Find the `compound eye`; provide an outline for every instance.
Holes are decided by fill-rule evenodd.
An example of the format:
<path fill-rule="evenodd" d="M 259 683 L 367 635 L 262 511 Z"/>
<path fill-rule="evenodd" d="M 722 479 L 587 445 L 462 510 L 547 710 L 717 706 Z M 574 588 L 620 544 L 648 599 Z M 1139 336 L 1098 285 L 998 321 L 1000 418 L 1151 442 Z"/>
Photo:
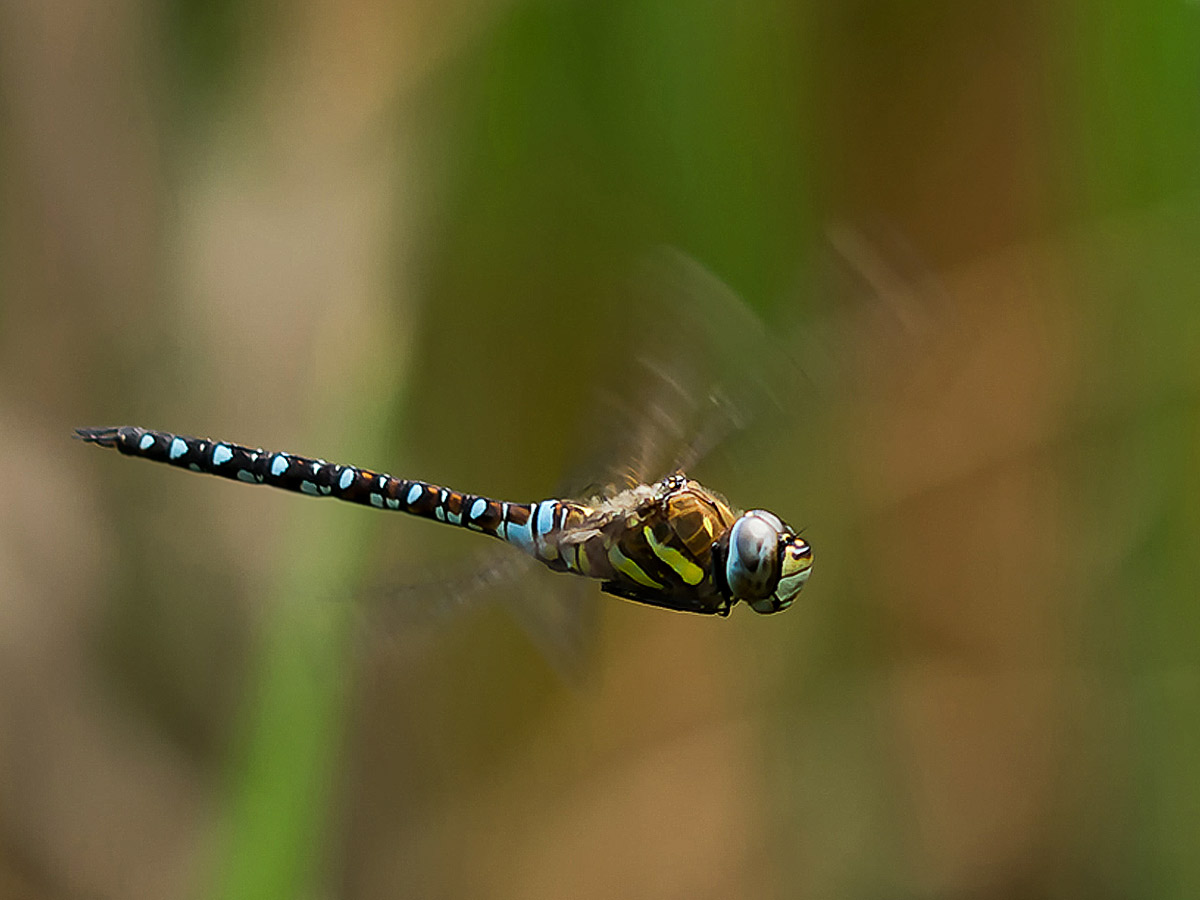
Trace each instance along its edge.
<path fill-rule="evenodd" d="M 746 601 L 760 600 L 770 596 L 779 577 L 779 543 L 784 527 L 778 517 L 768 512 L 756 510 L 742 515 L 734 524 L 730 533 L 725 575 L 732 597 Z"/>
<path fill-rule="evenodd" d="M 770 608 L 754 608 L 760 612 L 773 612 L 785 609 L 792 604 L 809 578 L 812 565 L 812 549 L 805 540 L 797 536 L 793 536 L 783 544 L 780 565 L 780 576 L 773 595 L 769 601 Z"/>

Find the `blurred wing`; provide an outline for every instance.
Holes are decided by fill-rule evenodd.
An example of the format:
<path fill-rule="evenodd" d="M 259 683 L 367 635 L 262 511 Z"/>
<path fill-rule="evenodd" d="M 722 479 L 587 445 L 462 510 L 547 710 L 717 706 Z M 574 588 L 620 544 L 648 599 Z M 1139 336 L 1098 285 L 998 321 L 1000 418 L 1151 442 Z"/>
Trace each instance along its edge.
<path fill-rule="evenodd" d="M 691 258 L 677 251 L 662 251 L 652 270 L 661 289 L 658 307 L 668 304 L 668 326 L 653 329 L 654 341 L 639 355 L 638 368 L 649 385 L 658 385 L 644 422 L 638 458 L 657 466 L 651 478 L 673 470 L 688 471 L 752 424 L 769 438 L 783 434 L 786 425 L 803 422 L 812 411 L 856 391 L 874 391 L 881 373 L 892 371 L 905 359 L 916 361 L 928 337 L 947 325 L 950 306 L 929 270 L 893 237 L 844 226 L 829 229 L 826 249 L 778 306 L 784 320 L 768 324 L 722 280 Z M 645 428 L 658 426 L 659 437 L 647 436 Z M 640 308 L 653 309 L 649 299 Z"/>
<path fill-rule="evenodd" d="M 646 262 L 629 282 L 627 295 L 619 305 L 622 317 L 606 330 L 609 346 L 607 377 L 594 390 L 595 414 L 580 434 L 579 471 L 592 479 L 575 478 L 573 486 L 589 483 L 592 490 L 575 492 L 579 495 L 616 492 L 634 483 L 654 481 L 676 469 L 692 467 L 727 435 L 746 426 L 759 410 L 774 403 L 772 387 L 786 368 L 784 354 L 772 351 L 762 321 L 727 285 L 689 256 L 665 247 Z"/>
<path fill-rule="evenodd" d="M 786 320 L 768 325 L 752 307 L 715 274 L 685 253 L 662 247 L 636 273 L 620 306 L 622 318 L 605 330 L 611 347 L 608 377 L 595 389 L 597 416 L 582 442 L 590 476 L 606 478 L 618 488 L 639 481 L 653 481 L 674 470 L 690 470 L 736 433 L 755 423 L 770 430 L 769 420 L 797 421 L 814 405 L 846 392 L 847 383 L 861 381 L 871 363 L 848 348 L 862 346 L 865 333 L 873 343 L 888 342 L 909 352 L 919 349 L 914 338 L 940 317 L 933 313 L 930 301 L 938 296 L 921 266 L 900 267 L 901 250 L 866 237 L 862 231 L 845 227 L 831 230 L 825 254 L 798 274 L 792 294 L 776 304 Z"/>
<path fill-rule="evenodd" d="M 484 607 L 498 603 L 506 609 L 553 668 L 569 683 L 582 683 L 593 651 L 598 611 L 598 586 L 588 579 L 552 572 L 515 548 L 498 544 L 454 564 L 459 574 L 444 578 L 433 573 L 370 591 L 364 611 L 363 638 L 409 658 L 437 642 L 446 630 Z"/>

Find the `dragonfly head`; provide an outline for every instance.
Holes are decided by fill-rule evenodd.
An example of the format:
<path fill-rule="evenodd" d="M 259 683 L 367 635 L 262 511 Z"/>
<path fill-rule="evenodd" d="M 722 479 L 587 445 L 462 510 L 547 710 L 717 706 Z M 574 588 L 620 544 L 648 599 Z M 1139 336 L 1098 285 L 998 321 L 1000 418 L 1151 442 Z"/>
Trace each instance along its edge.
<path fill-rule="evenodd" d="M 808 579 L 812 564 L 812 551 L 808 543 L 794 533 L 774 514 L 764 510 L 752 510 L 740 516 L 713 546 L 714 576 L 719 589 L 730 602 L 745 601 L 758 613 L 778 612 L 790 606 Z"/>

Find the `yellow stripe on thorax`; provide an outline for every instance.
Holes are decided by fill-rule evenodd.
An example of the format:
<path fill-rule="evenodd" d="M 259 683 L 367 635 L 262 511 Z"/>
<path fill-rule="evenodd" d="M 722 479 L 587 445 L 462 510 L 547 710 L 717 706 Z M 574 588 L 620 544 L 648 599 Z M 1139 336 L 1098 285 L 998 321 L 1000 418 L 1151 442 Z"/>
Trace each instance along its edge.
<path fill-rule="evenodd" d="M 591 576 L 592 574 L 589 557 L 586 551 L 586 544 L 582 542 L 575 545 L 574 550 L 574 565 L 570 567 L 576 572 L 585 576 Z M 570 561 L 568 557 L 568 565 Z"/>
<path fill-rule="evenodd" d="M 703 581 L 705 574 L 704 570 L 698 565 L 684 556 L 679 550 L 661 543 L 656 538 L 650 526 L 644 526 L 643 533 L 649 546 L 658 558 L 678 574 L 687 585 L 696 585 Z"/>
<path fill-rule="evenodd" d="M 655 581 L 648 575 L 632 560 L 624 555 L 615 543 L 608 549 L 608 557 L 614 568 L 634 581 L 645 586 L 657 589 L 662 589 L 662 585 Z"/>

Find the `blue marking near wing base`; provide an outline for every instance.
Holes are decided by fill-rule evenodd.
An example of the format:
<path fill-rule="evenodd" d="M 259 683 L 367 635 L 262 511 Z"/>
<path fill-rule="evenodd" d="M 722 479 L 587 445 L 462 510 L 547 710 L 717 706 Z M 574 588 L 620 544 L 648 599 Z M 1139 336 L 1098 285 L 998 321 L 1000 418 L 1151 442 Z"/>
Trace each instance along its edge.
<path fill-rule="evenodd" d="M 545 537 L 554 527 L 554 520 L 556 509 L 556 504 L 552 502 L 544 502 L 538 505 L 536 525 L 537 534 L 541 537 Z"/>
<path fill-rule="evenodd" d="M 145 433 L 139 442 L 139 450 L 145 451 L 154 445 L 155 439 L 153 435 Z"/>
<path fill-rule="evenodd" d="M 546 540 L 555 526 L 555 521 L 559 505 L 553 501 L 546 501 L 538 504 L 536 519 L 534 523 L 534 537 L 538 558 L 549 559 L 557 559 L 559 555 L 557 546 Z"/>
<path fill-rule="evenodd" d="M 533 526 L 538 513 L 539 504 L 535 504 L 525 525 L 518 525 L 508 521 L 505 533 L 505 539 L 529 553 L 534 554 L 534 545 Z"/>

